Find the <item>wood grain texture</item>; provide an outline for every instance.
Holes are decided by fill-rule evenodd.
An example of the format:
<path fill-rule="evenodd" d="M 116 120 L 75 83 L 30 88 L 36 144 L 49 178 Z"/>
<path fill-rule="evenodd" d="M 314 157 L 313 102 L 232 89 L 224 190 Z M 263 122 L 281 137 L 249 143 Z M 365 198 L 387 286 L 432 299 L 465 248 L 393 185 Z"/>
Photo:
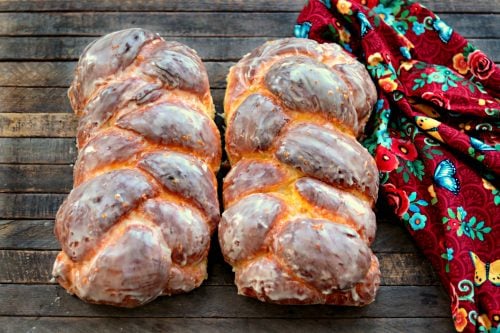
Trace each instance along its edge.
<path fill-rule="evenodd" d="M 0 37 L 0 60 L 11 60 L 15 61 L 32 60 L 52 60 L 56 61 L 65 60 L 77 60 L 85 47 L 96 38 L 90 37 Z M 168 40 L 174 40 L 185 44 L 195 49 L 200 56 L 205 61 L 237 61 L 244 55 L 265 42 L 274 38 L 271 37 L 229 37 L 225 38 L 213 37 L 164 37 Z M 471 39 L 468 41 L 491 57 L 493 61 L 500 62 L 500 40 L 496 39 Z"/>
<path fill-rule="evenodd" d="M 77 152 L 76 145 L 76 140 L 73 138 L 53 139 L 55 138 L 0 138 L 0 163 L 49 164 L 69 164 L 75 161 Z"/>
<path fill-rule="evenodd" d="M 28 249 L 41 250 L 59 250 L 60 246 L 55 237 L 53 232 L 54 220 L 0 220 L 0 249 L 7 249 L 24 250 Z M 377 235 L 375 241 L 372 246 L 373 251 L 380 253 L 411 253 L 415 254 L 417 249 L 405 230 L 401 226 L 379 220 Z M 214 246 L 218 244 L 214 243 Z"/>
<path fill-rule="evenodd" d="M 77 60 L 84 49 L 88 44 L 96 39 L 95 37 L 21 37 L 17 38 L 7 37 L 0 37 L 0 60 Z M 272 38 L 273 37 L 250 37 L 246 38 L 238 37 L 229 37 L 225 38 L 213 37 L 164 37 L 168 40 L 173 40 L 187 45 L 196 50 L 200 57 L 205 61 L 238 60 L 245 54 Z"/>
<path fill-rule="evenodd" d="M 265 36 L 269 37 L 282 36 L 290 36 L 293 31 L 293 23 L 297 17 L 297 13 L 260 13 L 210 12 L 199 13 L 171 12 L 167 13 L 149 12 L 145 13 L 123 12 L 112 12 L 104 13 L 94 12 L 92 13 L 0 13 L 0 35 L 11 36 L 45 35 L 72 36 L 96 36 L 123 29 L 135 27 L 141 27 L 158 33 L 165 36 L 215 36 L 243 36 L 247 37 Z M 216 24 L 216 22 L 223 22 L 223 24 Z"/>
<path fill-rule="evenodd" d="M 61 193 L 68 193 L 72 189 L 73 175 L 73 167 L 70 165 L 26 165 L 0 164 L 0 192 L 38 192 Z"/>
<path fill-rule="evenodd" d="M 77 298 L 70 295 L 63 289 L 56 285 L 40 285 L 0 284 L 0 316 L 16 315 L 21 316 L 70 316 L 115 317 L 146 317 L 151 318 L 160 317 L 173 318 L 180 317 L 187 318 L 191 317 L 220 318 L 287 318 L 302 319 L 313 318 L 360 318 L 409 317 L 413 318 L 426 317 L 449 317 L 449 300 L 440 286 L 381 286 L 376 301 L 368 306 L 360 308 L 328 306 L 286 306 L 262 303 L 254 299 L 238 296 L 234 286 L 203 286 L 187 294 L 178 295 L 174 297 L 161 297 L 149 304 L 135 309 L 127 309 L 87 304 Z"/>
<path fill-rule="evenodd" d="M 31 113 L 72 113 L 72 112 L 67 95 L 67 88 L 37 87 L 0 87 L 0 112 L 5 113 L 20 113 L 24 112 Z"/>
<path fill-rule="evenodd" d="M 138 11 L 175 11 L 179 12 L 184 11 L 254 11 L 271 12 L 276 11 L 280 12 L 301 10 L 308 0 L 293 0 L 279 1 L 257 0 L 199 0 L 190 2 L 188 6 L 184 0 L 150 0 L 144 1 L 124 0 L 95 0 L 79 1 L 57 0 L 44 1 L 28 0 L 0 0 L 0 11 L 14 12 L 25 11 Z M 500 12 L 500 0 L 476 0 L 472 6 L 469 0 L 421 0 L 419 2 L 437 12 Z"/>
<path fill-rule="evenodd" d="M 134 27 L 140 27 L 154 31 L 166 36 L 203 37 L 238 37 L 279 37 L 292 36 L 294 23 L 298 13 L 264 13 L 260 12 L 250 13 L 219 12 L 193 13 L 151 13 L 115 12 L 101 13 L 45 13 L 0 13 L 0 36 L 31 36 L 35 35 L 50 36 L 98 36 L 117 30 Z M 439 15 L 442 19 L 467 38 L 479 37 L 483 38 L 490 37 L 495 38 L 500 36 L 499 21 L 499 14 L 477 14 L 473 15 L 450 13 Z M 223 24 L 216 24 L 211 22 L 223 22 Z"/>
<path fill-rule="evenodd" d="M 326 333 L 354 333 L 358 332 L 371 333 L 430 332 L 453 333 L 451 319 L 447 318 L 367 318 L 345 319 L 262 319 L 234 318 L 230 319 L 222 318 L 149 318 L 145 319 L 139 318 L 64 318 L 58 317 L 46 318 L 24 317 L 8 318 L 2 317 L 0 321 L 0 327 L 6 327 L 5 333 L 32 332 L 43 333 L 59 333 L 64 326 L 64 333 L 85 333 L 92 331 L 103 333 L 129 332 L 156 333 L 164 332 L 205 333 L 215 333 L 224 332 L 245 333 L 249 332 L 256 333 L 262 332 L 271 333 L 301 333 L 305 332 Z"/>
<path fill-rule="evenodd" d="M 26 251 L 0 250 L 0 283 L 33 284 L 56 284 L 52 279 L 51 273 L 54 261 L 59 251 Z M 210 254 L 208 273 L 208 280 L 204 281 L 205 285 L 228 286 L 233 286 L 234 275 L 231 270 L 231 267 L 225 264 L 219 255 L 220 251 L 212 250 Z"/>
<path fill-rule="evenodd" d="M 77 123 L 77 117 L 72 114 L 54 113 L 0 113 L 0 137 L 74 137 L 76 133 Z"/>
<path fill-rule="evenodd" d="M 46 193 L 42 194 L 32 193 L 0 193 L 0 216 L 4 219 L 53 219 L 59 207 L 67 195 L 65 194 Z"/>
<path fill-rule="evenodd" d="M 18 249 L 55 250 L 59 250 L 60 246 L 54 235 L 54 220 L 0 220 L 0 249 Z"/>
<path fill-rule="evenodd" d="M 0 62 L 0 86 L 50 87 L 69 87 L 74 75 L 74 70 L 76 66 L 76 62 Z M 224 88 L 227 73 L 234 62 L 204 62 L 209 76 L 210 86 L 213 88 Z"/>
<path fill-rule="evenodd" d="M 71 113 L 0 113 L 0 137 L 41 137 L 64 138 L 74 138 L 77 131 L 78 120 L 77 116 Z M 221 106 L 217 105 L 216 110 L 220 110 Z M 222 121 L 216 118 L 216 123 Z M 217 101 L 217 104 L 222 103 L 222 101 Z"/>
<path fill-rule="evenodd" d="M 10 87 L 0 86 L 0 113 L 73 113 L 68 100 L 67 93 L 68 88 L 50 87 Z M 222 111 L 222 105 L 225 89 L 219 88 L 213 88 L 211 93 L 217 110 Z"/>
<path fill-rule="evenodd" d="M 58 251 L 0 250 L 0 283 L 18 283 L 40 284 L 55 283 L 51 281 L 51 269 Z M 421 255 L 413 253 L 401 254 L 403 253 L 378 253 L 382 275 L 381 285 L 390 286 L 398 286 L 407 285 L 420 286 L 435 285 L 438 283 L 436 277 L 429 264 Z M 231 267 L 224 262 L 220 255 L 220 251 L 214 248 L 209 259 L 208 279 L 205 284 L 208 285 L 233 285 L 234 275 L 231 270 Z M 5 227 L 0 223 L 0 228 Z"/>

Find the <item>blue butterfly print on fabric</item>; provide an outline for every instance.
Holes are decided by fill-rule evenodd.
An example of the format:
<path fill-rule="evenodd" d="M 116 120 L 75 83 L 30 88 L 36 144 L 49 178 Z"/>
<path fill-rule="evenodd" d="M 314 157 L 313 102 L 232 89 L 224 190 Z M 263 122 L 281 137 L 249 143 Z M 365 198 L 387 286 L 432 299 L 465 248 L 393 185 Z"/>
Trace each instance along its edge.
<path fill-rule="evenodd" d="M 449 26 L 443 21 L 438 18 L 435 18 L 432 22 L 433 29 L 438 32 L 439 37 L 444 43 L 448 43 L 453 33 L 453 29 Z"/>
<path fill-rule="evenodd" d="M 470 139 L 472 147 L 477 150 L 484 151 L 495 151 L 496 149 L 496 148 L 486 144 L 483 142 L 479 140 L 472 137 Z"/>
<path fill-rule="evenodd" d="M 456 177 L 456 168 L 454 164 L 449 160 L 447 159 L 440 162 L 437 166 L 434 172 L 434 181 L 438 186 L 443 188 L 451 192 L 455 195 L 459 194 L 460 189 L 460 185 L 459 181 Z"/>
<path fill-rule="evenodd" d="M 295 37 L 300 38 L 308 38 L 308 35 L 312 25 L 310 22 L 303 22 L 305 23 L 297 24 L 295 25 L 294 29 L 294 33 Z"/>
<path fill-rule="evenodd" d="M 361 37 L 364 37 L 368 32 L 369 31 L 373 29 L 369 21 L 364 13 L 360 12 L 358 12 L 357 15 L 357 17 L 361 25 Z"/>

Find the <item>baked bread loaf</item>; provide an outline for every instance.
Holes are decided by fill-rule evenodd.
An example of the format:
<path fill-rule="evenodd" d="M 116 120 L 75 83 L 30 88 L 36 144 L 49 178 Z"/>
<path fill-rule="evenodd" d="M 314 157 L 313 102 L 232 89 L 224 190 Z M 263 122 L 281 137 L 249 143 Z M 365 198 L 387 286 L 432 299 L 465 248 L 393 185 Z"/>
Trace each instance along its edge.
<path fill-rule="evenodd" d="M 88 302 L 133 307 L 149 302 L 158 296 L 186 292 L 200 285 L 205 278 L 210 236 L 217 226 L 220 216 L 215 175 L 221 159 L 220 135 L 213 121 L 214 109 L 205 68 L 195 51 L 180 43 L 164 40 L 156 34 L 142 29 L 129 29 L 108 34 L 89 45 L 80 58 L 69 93 L 71 104 L 79 119 L 77 142 L 79 153 L 74 169 L 74 188 L 59 209 L 55 223 L 55 234 L 62 247 L 53 267 L 53 276 L 69 292 Z"/>
<path fill-rule="evenodd" d="M 223 195 L 225 209 L 219 227 L 219 239 L 225 260 L 232 265 L 239 293 L 257 298 L 262 301 L 286 304 L 331 304 L 361 306 L 373 301 L 380 282 L 379 262 L 369 247 L 375 236 L 376 222 L 372 208 L 377 199 L 378 187 L 378 173 L 373 157 L 355 140 L 362 132 L 376 99 L 376 90 L 365 68 L 335 44 L 320 44 L 311 40 L 290 38 L 268 42 L 247 55 L 230 70 L 224 104 L 226 124 L 226 149 L 232 168 L 224 181 Z"/>

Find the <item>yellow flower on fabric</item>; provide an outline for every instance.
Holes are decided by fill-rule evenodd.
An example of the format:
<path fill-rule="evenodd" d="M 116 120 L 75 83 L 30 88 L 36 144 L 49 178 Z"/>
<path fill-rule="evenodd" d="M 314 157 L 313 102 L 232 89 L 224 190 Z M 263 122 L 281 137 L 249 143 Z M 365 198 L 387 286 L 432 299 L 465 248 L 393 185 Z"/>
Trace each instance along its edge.
<path fill-rule="evenodd" d="M 342 42 L 347 43 L 350 41 L 350 33 L 344 29 L 339 29 L 339 33 L 340 39 Z"/>
<path fill-rule="evenodd" d="M 458 53 L 453 56 L 453 66 L 455 70 L 456 70 L 461 74 L 466 74 L 469 70 L 469 68 L 463 54 L 462 53 Z"/>
<path fill-rule="evenodd" d="M 482 315 L 478 317 L 478 322 L 481 326 L 485 327 L 488 331 L 490 329 L 492 324 L 490 320 L 487 315 L 488 314 L 482 314 Z"/>
<path fill-rule="evenodd" d="M 383 90 L 387 92 L 391 92 L 397 89 L 397 85 L 396 82 L 389 77 L 388 77 L 377 80 L 380 86 L 381 86 Z"/>
<path fill-rule="evenodd" d="M 372 66 L 376 66 L 377 65 L 381 62 L 383 61 L 383 59 L 382 55 L 378 52 L 371 54 L 368 58 L 368 64 Z"/>
<path fill-rule="evenodd" d="M 349 1 L 343 0 L 339 0 L 337 3 L 337 8 L 340 13 L 346 15 L 351 13 L 350 7 L 351 9 L 351 4 Z"/>
<path fill-rule="evenodd" d="M 409 71 L 413 66 L 413 65 L 417 62 L 413 60 L 411 61 L 403 61 L 400 66 L 400 68 L 402 68 L 407 71 Z"/>
<path fill-rule="evenodd" d="M 436 198 L 436 195 L 435 190 L 433 185 L 430 185 L 427 189 L 429 193 L 432 198 Z"/>
<path fill-rule="evenodd" d="M 431 184 L 427 189 L 428 192 L 431 197 L 431 199 L 430 201 L 432 205 L 435 205 L 438 201 L 435 190 L 434 186 Z"/>
<path fill-rule="evenodd" d="M 456 313 L 453 317 L 455 328 L 457 331 L 458 332 L 462 332 L 467 325 L 468 321 L 467 320 L 467 311 L 463 308 L 459 308 Z"/>
<path fill-rule="evenodd" d="M 485 100 L 480 98 L 478 101 L 478 103 L 480 106 L 484 106 L 486 103 L 486 101 Z"/>
<path fill-rule="evenodd" d="M 485 179 L 482 179 L 483 187 L 488 190 L 492 191 L 496 189 L 495 186 L 493 186 L 490 182 Z"/>

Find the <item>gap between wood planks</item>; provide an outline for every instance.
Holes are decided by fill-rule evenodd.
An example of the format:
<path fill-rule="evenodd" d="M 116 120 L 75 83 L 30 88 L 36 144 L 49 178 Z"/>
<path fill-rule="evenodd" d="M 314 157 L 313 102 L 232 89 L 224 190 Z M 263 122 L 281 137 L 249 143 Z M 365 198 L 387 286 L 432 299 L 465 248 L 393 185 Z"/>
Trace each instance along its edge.
<path fill-rule="evenodd" d="M 8 219 L 0 220 L 0 250 L 59 250 L 60 246 L 55 237 L 53 232 L 54 224 L 54 219 L 38 219 L 35 215 L 33 219 Z M 412 240 L 404 229 L 399 223 L 395 223 L 388 213 L 379 208 L 377 215 L 377 235 L 375 240 L 371 247 L 374 252 L 379 253 L 394 253 L 401 254 L 405 253 L 416 254 L 417 250 Z M 218 246 L 218 241 L 214 239 L 214 246 Z M 54 210 L 53 215 L 56 215 Z"/>
<path fill-rule="evenodd" d="M 53 11 L 58 11 L 62 12 L 69 11 L 90 11 L 94 12 L 105 11 L 146 11 L 164 12 L 173 11 L 178 12 L 187 11 L 191 12 L 224 11 L 256 11 L 267 12 L 298 11 L 302 9 L 308 0 L 289 0 L 286 2 L 262 0 L 200 0 L 192 2 L 187 6 L 185 0 L 171 0 L 167 1 L 161 0 L 137 1 L 107 0 L 91 0 L 83 2 L 79 1 L 59 1 L 55 0 L 42 2 L 35 1 L 0 0 L 0 12 L 13 12 L 30 11 L 34 12 Z M 443 0 L 439 1 L 431 0 L 422 0 L 419 2 L 437 12 L 485 12 L 487 13 L 500 11 L 500 0 L 476 0 L 472 7 L 470 1 L 466 0 Z"/>
<path fill-rule="evenodd" d="M 69 87 L 73 78 L 76 62 L 0 62 L 0 86 L 21 86 L 30 87 L 34 86 L 41 87 Z M 225 88 L 226 84 L 226 77 L 231 66 L 234 65 L 234 62 L 206 62 L 204 63 L 208 73 L 211 88 Z"/>
<path fill-rule="evenodd" d="M 17 250 L 0 250 L 0 283 L 7 284 L 54 284 L 51 274 L 52 266 L 59 251 L 39 251 Z M 439 284 L 435 274 L 430 265 L 423 256 L 413 253 L 376 253 L 380 263 L 381 277 L 381 286 L 427 286 Z M 205 285 L 216 286 L 233 286 L 234 274 L 231 269 L 231 267 L 224 262 L 220 255 L 220 251 L 215 244 L 211 250 L 208 268 L 208 280 L 206 280 Z"/>
<path fill-rule="evenodd" d="M 297 17 L 297 13 L 282 12 L 278 13 L 246 13 L 242 12 L 200 13 L 135 13 L 131 12 L 89 13 L 56 13 L 44 12 L 42 13 L 0 13 L 0 36 L 98 36 L 109 32 L 132 27 L 142 27 L 159 33 L 166 36 L 193 37 L 276 37 L 291 36 L 293 32 L 293 25 Z M 484 37 L 500 38 L 500 32 L 498 28 L 498 14 L 472 14 L 449 13 L 440 15 L 441 19 L 448 23 L 453 29 L 467 38 Z M 206 22 L 224 22 L 224 24 L 206 24 Z"/>
<path fill-rule="evenodd" d="M 375 302 L 369 306 L 358 308 L 354 307 L 320 306 L 285 306 L 266 303 L 262 303 L 254 299 L 237 295 L 236 286 L 202 286 L 189 293 L 178 295 L 174 297 L 160 297 L 153 302 L 139 308 L 131 309 L 125 309 L 86 304 L 77 298 L 71 296 L 62 288 L 56 285 L 40 285 L 0 284 L 0 315 L 47 316 L 70 316 L 117 317 L 121 316 L 134 317 L 222 317 L 231 318 L 235 317 L 256 318 L 356 318 L 363 317 L 367 318 L 400 317 L 444 317 L 449 315 L 449 299 L 440 286 L 382 286 L 379 291 Z"/>
<path fill-rule="evenodd" d="M 60 250 L 60 245 L 57 241 L 54 235 L 54 219 L 34 219 L 30 220 L 24 219 L 0 219 L 0 250 Z M 374 252 L 379 253 L 417 253 L 417 250 L 412 240 L 401 225 L 396 223 L 385 215 L 391 216 L 387 213 L 378 211 L 377 236 L 371 247 Z M 218 240 L 214 240 L 218 245 Z"/>
<path fill-rule="evenodd" d="M 185 318 L 181 317 L 175 318 L 131 318 L 127 317 L 115 318 L 71 317 L 56 317 L 44 318 L 19 316 L 21 317 L 0 317 L 0 327 L 8 327 L 13 330 L 4 333 L 27 332 L 34 329 L 38 332 L 54 332 L 63 327 L 66 333 L 84 333 L 90 330 L 98 332 L 118 332 L 124 330 L 128 332 L 202 332 L 206 333 L 223 332 L 245 333 L 250 332 L 286 333 L 299 332 L 326 332 L 330 333 L 375 332 L 393 333 L 406 332 L 428 332 L 430 326 L 434 332 L 454 332 L 451 318 L 372 318 L 338 319 L 320 318 L 316 319 L 262 318 L 255 319 L 245 318 L 209 318 L 197 317 Z"/>
<path fill-rule="evenodd" d="M 0 61 L 73 61 L 77 60 L 87 45 L 96 39 L 96 37 L 0 37 Z M 166 40 L 174 40 L 187 45 L 195 49 L 203 61 L 237 61 L 244 55 L 267 41 L 276 39 L 272 37 L 250 37 L 246 38 L 236 37 L 178 37 L 172 38 L 165 35 Z M 487 54 L 491 56 L 493 61 L 497 62 L 500 61 L 500 39 L 471 39 L 468 41 Z"/>

